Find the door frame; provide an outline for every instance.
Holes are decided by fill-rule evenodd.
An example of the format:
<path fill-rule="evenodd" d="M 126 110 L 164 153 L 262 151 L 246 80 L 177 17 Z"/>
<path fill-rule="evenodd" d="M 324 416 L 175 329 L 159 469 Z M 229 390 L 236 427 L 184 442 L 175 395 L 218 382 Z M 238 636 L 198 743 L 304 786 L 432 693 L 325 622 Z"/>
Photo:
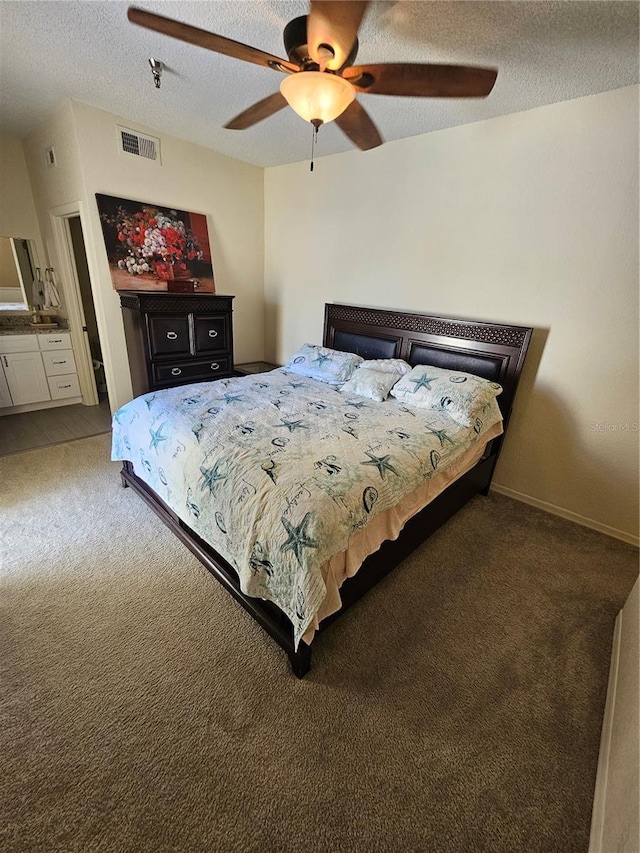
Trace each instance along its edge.
<path fill-rule="evenodd" d="M 64 299 L 68 314 L 69 327 L 77 369 L 83 405 L 97 405 L 99 401 L 93 365 L 93 359 L 86 330 L 86 325 L 68 220 L 78 216 L 85 234 L 84 224 L 85 218 L 82 201 L 75 201 L 49 210 L 60 267 L 60 277 L 63 282 L 68 282 L 70 286 L 64 288 Z"/>

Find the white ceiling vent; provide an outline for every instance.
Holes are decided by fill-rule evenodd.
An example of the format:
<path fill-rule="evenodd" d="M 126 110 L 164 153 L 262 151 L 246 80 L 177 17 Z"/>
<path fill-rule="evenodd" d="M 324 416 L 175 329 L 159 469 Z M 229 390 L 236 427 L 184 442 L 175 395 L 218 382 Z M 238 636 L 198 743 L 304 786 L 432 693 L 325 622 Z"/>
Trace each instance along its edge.
<path fill-rule="evenodd" d="M 154 161 L 160 162 L 160 140 L 123 127 L 117 127 L 120 150 L 124 153 L 145 158 Z"/>

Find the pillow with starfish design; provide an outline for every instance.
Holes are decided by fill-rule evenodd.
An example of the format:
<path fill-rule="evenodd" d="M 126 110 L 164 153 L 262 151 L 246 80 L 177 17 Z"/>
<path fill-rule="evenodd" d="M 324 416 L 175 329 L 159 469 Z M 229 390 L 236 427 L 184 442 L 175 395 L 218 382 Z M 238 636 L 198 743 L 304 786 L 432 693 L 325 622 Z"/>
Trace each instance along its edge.
<path fill-rule="evenodd" d="M 472 427 L 479 412 L 502 392 L 502 387 L 498 384 L 472 374 L 426 365 L 416 365 L 409 373 L 401 378 L 393 387 L 390 392 L 392 396 L 406 404 L 445 412 L 462 426 Z"/>
<path fill-rule="evenodd" d="M 363 359 L 357 355 L 307 343 L 302 346 L 290 359 L 283 369 L 287 371 L 334 385 L 340 385 L 349 379 Z"/>

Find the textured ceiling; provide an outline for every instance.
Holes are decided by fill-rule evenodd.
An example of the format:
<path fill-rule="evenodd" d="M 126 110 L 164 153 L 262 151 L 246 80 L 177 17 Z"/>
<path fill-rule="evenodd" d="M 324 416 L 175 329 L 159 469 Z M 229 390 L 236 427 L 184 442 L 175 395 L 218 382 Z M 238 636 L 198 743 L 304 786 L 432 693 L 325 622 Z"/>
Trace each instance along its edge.
<path fill-rule="evenodd" d="M 134 26 L 125 18 L 129 2 L 92 0 L 0 0 L 0 133 L 24 138 L 65 98 L 74 98 L 170 135 L 190 140 L 246 162 L 266 166 L 306 160 L 311 146 L 311 128 L 288 108 L 245 131 L 224 130 L 224 123 L 251 104 L 277 90 L 282 78 L 278 72 L 207 51 Z M 357 63 L 404 61 L 479 65 L 498 68 L 498 80 L 490 97 L 479 100 L 448 100 L 359 95 L 385 140 L 394 140 L 638 83 L 638 2 L 527 2 L 483 2 L 373 1 L 361 27 Z M 136 5 L 285 57 L 281 31 L 289 20 L 308 11 L 307 3 L 272 0 L 140 2 Z M 321 128 L 315 156 L 350 150 L 352 145 L 334 124 Z M 148 60 L 152 56 L 167 65 L 160 90 L 154 88 Z"/>

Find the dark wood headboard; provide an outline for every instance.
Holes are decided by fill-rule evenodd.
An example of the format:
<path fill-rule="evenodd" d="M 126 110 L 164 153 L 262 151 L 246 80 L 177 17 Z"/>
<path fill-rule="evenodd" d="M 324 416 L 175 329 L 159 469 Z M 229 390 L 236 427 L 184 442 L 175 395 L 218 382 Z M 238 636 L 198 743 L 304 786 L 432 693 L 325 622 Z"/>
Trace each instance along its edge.
<path fill-rule="evenodd" d="M 532 328 L 470 320 L 337 304 L 325 304 L 323 345 L 333 349 L 356 353 L 367 359 L 400 357 L 412 365 L 427 364 L 472 373 L 497 382 L 503 387 L 503 393 L 497 398 L 504 420 L 508 419 L 532 333 Z"/>

